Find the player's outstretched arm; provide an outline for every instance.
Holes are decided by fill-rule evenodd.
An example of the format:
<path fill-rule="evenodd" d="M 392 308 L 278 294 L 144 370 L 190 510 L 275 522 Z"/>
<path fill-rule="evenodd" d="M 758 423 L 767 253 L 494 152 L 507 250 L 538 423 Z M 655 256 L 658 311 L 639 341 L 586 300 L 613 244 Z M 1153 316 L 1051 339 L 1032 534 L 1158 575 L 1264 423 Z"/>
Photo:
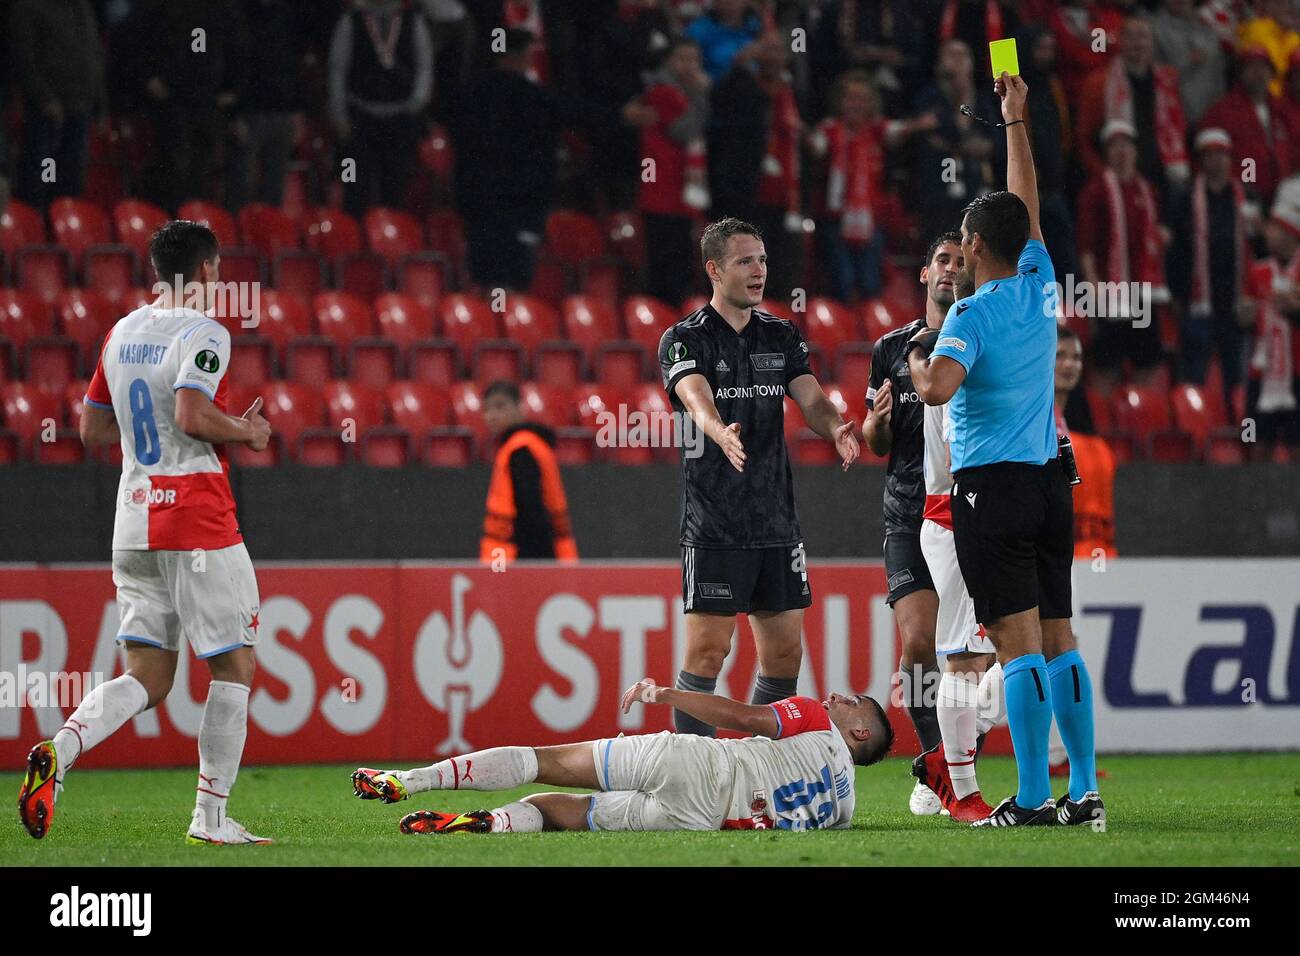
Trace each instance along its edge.
<path fill-rule="evenodd" d="M 743 471 L 746 457 L 740 437 L 740 423 L 727 424 L 721 419 L 713 399 L 708 381 L 702 374 L 691 374 L 682 378 L 675 386 L 676 394 L 682 402 L 695 425 L 709 438 L 719 445 L 736 471 Z"/>
<path fill-rule="evenodd" d="M 844 470 L 858 459 L 860 447 L 856 437 L 856 423 L 852 420 L 846 421 L 827 396 L 814 375 L 801 375 L 790 382 L 788 388 L 789 393 L 799 407 L 808 426 L 818 435 L 833 442 L 841 456 Z"/>
<path fill-rule="evenodd" d="M 241 418 L 237 418 L 219 410 L 203 392 L 195 388 L 178 388 L 176 392 L 175 420 L 178 427 L 191 438 L 211 443 L 235 443 L 246 444 L 255 451 L 261 451 L 267 446 L 271 432 L 269 423 L 260 413 L 263 401 L 259 396 Z"/>
<path fill-rule="evenodd" d="M 1006 127 L 1008 156 L 1007 183 L 1008 191 L 1019 197 L 1026 205 L 1029 215 L 1029 239 L 1043 241 L 1039 217 L 1039 200 L 1036 173 L 1025 120 L 1028 88 L 1021 76 L 1011 76 L 1004 71 L 1001 78 L 995 81 L 995 90 L 1001 99 L 1004 122 L 1011 124 Z"/>
<path fill-rule="evenodd" d="M 719 696 L 657 686 L 652 679 L 645 678 L 630 687 L 622 697 L 622 712 L 626 714 L 637 700 L 647 704 L 665 704 L 713 726 L 769 737 L 777 736 L 781 726 L 771 705 L 750 705 Z"/>
<path fill-rule="evenodd" d="M 80 437 L 85 447 L 95 447 L 118 444 L 121 440 L 120 429 L 112 409 L 98 407 L 86 402 L 84 406 L 79 426 Z"/>

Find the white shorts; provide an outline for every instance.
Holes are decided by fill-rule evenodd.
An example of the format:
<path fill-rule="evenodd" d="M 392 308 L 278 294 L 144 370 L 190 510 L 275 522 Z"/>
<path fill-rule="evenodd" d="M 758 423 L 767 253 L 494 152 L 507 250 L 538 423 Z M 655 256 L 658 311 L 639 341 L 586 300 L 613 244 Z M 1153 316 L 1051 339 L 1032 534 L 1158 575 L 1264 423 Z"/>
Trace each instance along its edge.
<path fill-rule="evenodd" d="M 974 606 L 963 579 L 958 562 L 953 532 L 932 520 L 922 521 L 920 533 L 921 549 L 939 598 L 939 604 L 936 628 L 936 654 L 941 656 L 961 652 L 983 654 L 995 652 L 993 644 L 983 632 L 976 618 Z"/>
<path fill-rule="evenodd" d="M 120 620 L 117 642 L 145 644 L 179 652 L 182 630 L 198 658 L 212 657 L 245 645 L 256 645 L 260 601 L 253 567 L 243 542 L 223 549 L 200 552 L 115 550 L 113 554 L 113 579 L 116 586 Z"/>
<path fill-rule="evenodd" d="M 666 732 L 593 741 L 593 755 L 602 792 L 593 793 L 587 819 L 590 830 L 644 831 L 689 830 L 719 830 L 726 817 L 733 772 L 719 742 L 711 738 Z"/>

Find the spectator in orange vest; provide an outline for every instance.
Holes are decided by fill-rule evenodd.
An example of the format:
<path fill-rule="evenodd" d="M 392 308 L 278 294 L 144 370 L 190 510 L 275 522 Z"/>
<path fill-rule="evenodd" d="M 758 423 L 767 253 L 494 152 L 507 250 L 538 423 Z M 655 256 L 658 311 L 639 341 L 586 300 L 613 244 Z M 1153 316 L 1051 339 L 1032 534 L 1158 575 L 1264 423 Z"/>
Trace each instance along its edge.
<path fill-rule="evenodd" d="M 1083 349 L 1077 333 L 1063 325 L 1059 325 L 1054 380 L 1057 433 L 1070 435 L 1081 482 L 1073 487 L 1076 558 L 1096 558 L 1098 550 L 1107 557 L 1115 556 L 1113 498 L 1115 467 L 1113 455 L 1105 440 L 1094 434 L 1088 405 L 1082 392 L 1077 389 L 1082 379 Z"/>
<path fill-rule="evenodd" d="M 485 564 L 518 559 L 557 559 L 573 562 L 579 557 L 572 533 L 563 485 L 554 451 L 555 436 L 549 428 L 525 420 L 518 386 L 502 380 L 489 385 L 484 394 L 484 420 L 499 444 L 493 467 L 479 557 Z"/>

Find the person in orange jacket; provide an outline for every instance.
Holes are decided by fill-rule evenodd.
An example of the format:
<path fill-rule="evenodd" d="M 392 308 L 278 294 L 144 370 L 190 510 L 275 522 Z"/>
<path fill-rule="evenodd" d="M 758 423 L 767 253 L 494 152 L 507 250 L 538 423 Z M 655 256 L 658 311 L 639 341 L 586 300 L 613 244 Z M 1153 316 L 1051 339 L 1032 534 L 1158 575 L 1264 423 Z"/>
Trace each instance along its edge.
<path fill-rule="evenodd" d="M 578 558 L 560 472 L 554 452 L 555 435 L 548 427 L 525 420 L 519 388 L 511 382 L 499 381 L 490 384 L 484 392 L 484 421 L 499 443 L 493 466 L 480 549 L 480 561 L 491 564 L 500 559 L 555 559 L 572 562 Z"/>

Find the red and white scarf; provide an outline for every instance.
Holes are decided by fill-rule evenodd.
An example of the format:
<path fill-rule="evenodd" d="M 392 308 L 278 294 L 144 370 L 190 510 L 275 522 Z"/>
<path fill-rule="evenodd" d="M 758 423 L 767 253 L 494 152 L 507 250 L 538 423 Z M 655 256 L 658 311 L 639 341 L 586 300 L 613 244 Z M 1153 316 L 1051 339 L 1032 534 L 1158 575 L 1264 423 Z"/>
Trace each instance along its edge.
<path fill-rule="evenodd" d="M 1152 65 L 1152 71 L 1155 87 L 1155 115 L 1157 147 L 1167 175 L 1172 179 L 1185 181 L 1189 168 L 1185 137 L 1186 126 L 1179 93 L 1177 73 L 1166 66 Z M 1131 88 L 1124 62 L 1118 56 L 1107 69 L 1105 88 L 1105 121 L 1119 120 L 1126 122 L 1137 129 Z"/>
<path fill-rule="evenodd" d="M 985 0 L 985 23 L 986 41 L 1003 39 L 1003 19 L 1000 4 L 994 0 Z M 942 42 L 952 38 L 955 33 L 958 9 L 962 0 L 948 0 L 941 15 L 939 30 L 939 41 Z"/>
<path fill-rule="evenodd" d="M 1102 173 L 1106 192 L 1110 227 L 1106 281 L 1127 283 L 1133 281 L 1150 283 L 1156 289 L 1164 289 L 1164 279 L 1158 219 L 1154 192 L 1149 183 L 1138 174 L 1132 181 L 1138 192 L 1138 202 L 1144 221 L 1138 231 L 1144 238 L 1141 247 L 1131 251 L 1129 245 L 1129 233 L 1123 186 L 1115 172 L 1108 168 Z"/>
<path fill-rule="evenodd" d="M 800 209 L 799 184 L 800 171 L 799 164 L 800 127 L 801 123 L 793 90 L 789 82 L 784 80 L 764 87 L 771 100 L 767 141 L 758 193 L 758 201 L 770 205 L 778 205 L 788 211 Z"/>
<path fill-rule="evenodd" d="M 1293 388 L 1294 370 L 1293 365 L 1292 328 L 1287 316 L 1274 307 L 1272 294 L 1276 288 L 1283 285 L 1300 286 L 1300 249 L 1284 269 L 1279 268 L 1277 261 L 1271 258 L 1265 261 L 1262 276 L 1257 273 L 1257 316 L 1256 339 L 1251 360 L 1252 367 L 1260 372 L 1260 390 L 1256 409 L 1263 413 L 1296 409 L 1297 403 Z"/>
<path fill-rule="evenodd" d="M 1208 200 L 1204 174 L 1198 174 L 1193 183 L 1192 206 L 1194 255 L 1190 312 L 1193 317 L 1208 317 L 1211 313 L 1210 266 Z M 1232 189 L 1234 208 L 1234 245 L 1236 268 L 1233 302 L 1240 298 L 1247 254 L 1244 209 L 1245 195 L 1243 186 L 1237 179 L 1230 177 L 1229 184 Z"/>
<path fill-rule="evenodd" d="M 884 171 L 883 123 L 867 124 L 854 132 L 841 119 L 830 118 L 821 125 L 826 139 L 829 161 L 827 192 L 827 212 L 840 217 L 842 240 L 850 244 L 866 244 L 875 234 L 875 185 Z"/>

